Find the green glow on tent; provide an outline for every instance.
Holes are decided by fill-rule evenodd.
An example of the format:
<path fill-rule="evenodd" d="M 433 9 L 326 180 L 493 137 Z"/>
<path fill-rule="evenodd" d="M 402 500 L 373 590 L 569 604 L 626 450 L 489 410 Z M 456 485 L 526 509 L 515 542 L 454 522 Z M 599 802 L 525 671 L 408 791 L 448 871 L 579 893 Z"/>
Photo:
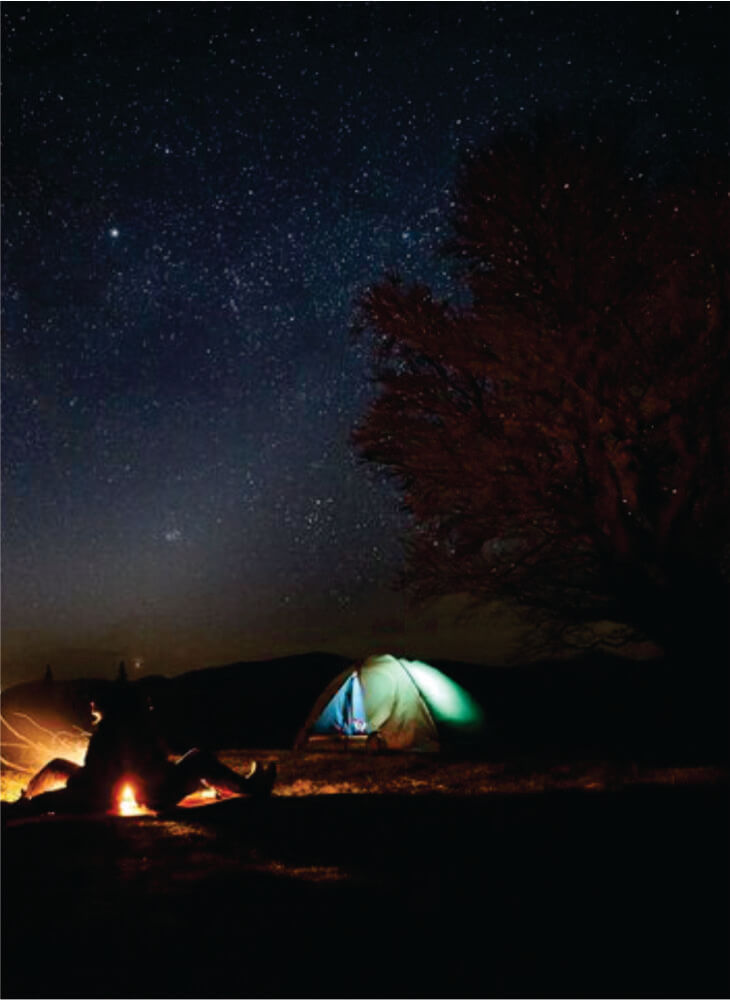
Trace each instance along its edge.
<path fill-rule="evenodd" d="M 479 705 L 462 687 L 435 668 L 420 661 L 401 661 L 421 691 L 435 719 L 439 722 L 466 729 L 473 730 L 480 728 L 484 721 L 483 713 Z"/>

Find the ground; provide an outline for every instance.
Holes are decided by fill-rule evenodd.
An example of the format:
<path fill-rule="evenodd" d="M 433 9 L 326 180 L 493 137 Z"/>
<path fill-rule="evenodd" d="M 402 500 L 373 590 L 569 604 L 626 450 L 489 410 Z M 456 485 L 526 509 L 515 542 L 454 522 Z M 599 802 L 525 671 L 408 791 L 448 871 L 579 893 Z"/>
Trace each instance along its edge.
<path fill-rule="evenodd" d="M 8 823 L 4 832 L 3 997 L 472 997 L 727 996 L 728 824 L 725 776 L 718 768 L 646 770 L 592 762 L 576 765 L 499 764 L 418 756 L 301 755 L 281 752 L 278 792 L 268 801 L 233 800 L 161 820 L 155 817 L 62 818 Z M 249 752 L 225 754 L 228 762 L 244 768 Z"/>

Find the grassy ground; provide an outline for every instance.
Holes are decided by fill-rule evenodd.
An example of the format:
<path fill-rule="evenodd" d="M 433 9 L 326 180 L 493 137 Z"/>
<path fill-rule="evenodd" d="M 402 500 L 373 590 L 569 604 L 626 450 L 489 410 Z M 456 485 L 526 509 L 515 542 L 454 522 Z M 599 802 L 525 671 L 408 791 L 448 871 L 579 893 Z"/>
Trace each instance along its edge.
<path fill-rule="evenodd" d="M 619 766 L 615 761 L 547 762 L 529 758 L 504 762 L 447 758 L 432 754 L 309 753 L 283 750 L 229 750 L 218 753 L 221 760 L 240 772 L 247 772 L 252 760 L 276 761 L 278 768 L 276 796 L 304 796 L 328 794 L 413 794 L 436 793 L 448 795 L 514 794 L 575 789 L 591 791 L 612 790 L 640 785 L 688 785 L 721 783 L 726 779 L 723 768 L 710 766 L 662 767 L 629 763 Z M 0 800 L 10 802 L 18 798 L 30 775 L 4 768 L 0 772 Z"/>
<path fill-rule="evenodd" d="M 590 762 L 572 765 L 499 764 L 414 756 L 299 755 L 279 752 L 280 783 L 272 800 L 233 800 L 166 819 L 102 817 L 90 821 L 58 817 L 8 824 L 4 832 L 3 997 L 16 997 L 621 997 L 727 997 L 728 827 L 726 786 L 719 768 L 652 770 Z M 242 751 L 222 755 L 241 769 L 252 754 Z"/>

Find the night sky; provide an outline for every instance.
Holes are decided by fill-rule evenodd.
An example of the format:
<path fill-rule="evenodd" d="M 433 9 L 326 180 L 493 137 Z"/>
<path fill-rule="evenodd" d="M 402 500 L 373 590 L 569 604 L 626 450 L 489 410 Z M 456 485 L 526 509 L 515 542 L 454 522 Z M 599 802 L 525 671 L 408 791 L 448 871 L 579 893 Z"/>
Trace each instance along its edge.
<path fill-rule="evenodd" d="M 36 676 L 48 661 L 60 675 L 110 672 L 121 657 L 142 671 L 168 671 L 323 647 L 354 654 L 377 649 L 498 661 L 513 640 L 497 623 L 451 624 L 443 609 L 417 614 L 392 587 L 401 562 L 403 517 L 395 491 L 353 455 L 348 436 L 371 396 L 367 343 L 350 334 L 355 300 L 364 287 L 390 269 L 431 283 L 445 295 L 453 289 L 447 264 L 436 252 L 448 233 L 451 189 L 461 155 L 509 126 L 529 126 L 537 114 L 567 116 L 588 132 L 614 118 L 643 169 L 667 170 L 686 153 L 720 148 L 726 139 L 727 18 L 721 4 L 198 3 L 7 3 L 3 5 L 3 682 Z"/>

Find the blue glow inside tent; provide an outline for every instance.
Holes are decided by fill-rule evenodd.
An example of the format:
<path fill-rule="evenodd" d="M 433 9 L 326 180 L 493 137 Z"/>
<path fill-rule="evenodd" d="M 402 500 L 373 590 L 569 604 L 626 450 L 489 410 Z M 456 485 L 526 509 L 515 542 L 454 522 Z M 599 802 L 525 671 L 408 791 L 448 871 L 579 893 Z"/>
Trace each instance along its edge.
<path fill-rule="evenodd" d="M 371 732 L 366 718 L 362 686 L 357 673 L 353 672 L 329 702 L 320 715 L 313 727 L 314 732 L 323 734 L 334 733 L 350 736 L 365 734 Z"/>

